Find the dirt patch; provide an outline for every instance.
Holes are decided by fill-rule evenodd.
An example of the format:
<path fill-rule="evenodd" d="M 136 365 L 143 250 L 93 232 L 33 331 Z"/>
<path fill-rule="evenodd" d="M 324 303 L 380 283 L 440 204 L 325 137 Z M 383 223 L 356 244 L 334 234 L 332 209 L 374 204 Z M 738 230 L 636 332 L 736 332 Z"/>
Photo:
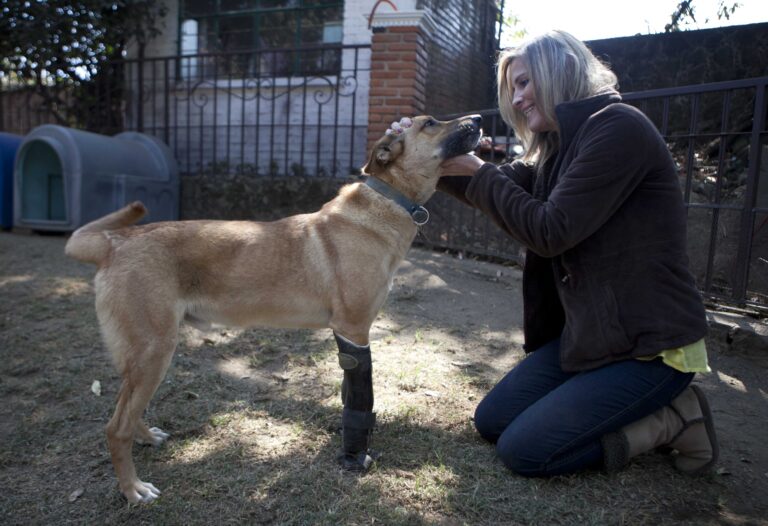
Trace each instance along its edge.
<path fill-rule="evenodd" d="M 516 269 L 413 248 L 397 275 L 390 298 L 372 330 L 377 421 L 374 446 L 383 456 L 366 477 L 342 473 L 336 464 L 341 406 L 339 398 L 340 376 L 331 331 L 221 330 L 205 333 L 185 328 L 170 370 L 147 413 L 148 422 L 172 434 L 164 448 L 134 447 L 139 474 L 163 490 L 161 498 L 150 506 L 129 506 L 118 493 L 102 431 L 112 411 L 119 382 L 100 340 L 93 307 L 92 268 L 64 258 L 62 237 L 0 233 L 0 480 L 0 523 L 5 524 L 483 524 L 768 524 L 768 369 L 765 355 L 712 352 L 713 373 L 696 379 L 709 396 L 716 415 L 723 456 L 717 473 L 697 480 L 677 474 L 663 455 L 646 454 L 619 474 L 588 473 L 544 480 L 520 478 L 508 472 L 473 430 L 471 418 L 475 405 L 491 385 L 521 358 L 520 272 Z M 101 384 L 100 397 L 91 390 L 95 379 Z"/>

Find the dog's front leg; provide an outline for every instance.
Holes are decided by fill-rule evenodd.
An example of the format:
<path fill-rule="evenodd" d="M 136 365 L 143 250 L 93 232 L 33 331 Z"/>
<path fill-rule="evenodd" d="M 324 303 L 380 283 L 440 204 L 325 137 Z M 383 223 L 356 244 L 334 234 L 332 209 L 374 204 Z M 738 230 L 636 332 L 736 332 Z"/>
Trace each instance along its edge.
<path fill-rule="evenodd" d="M 367 471 L 377 455 L 369 450 L 370 440 L 375 422 L 375 415 L 372 410 L 373 406 L 372 366 L 370 346 L 359 346 L 334 332 L 339 352 L 339 363 L 344 371 L 344 377 L 342 385 L 342 401 L 344 405 L 342 419 L 342 440 L 343 448 L 339 461 L 344 469 L 354 471 Z"/>

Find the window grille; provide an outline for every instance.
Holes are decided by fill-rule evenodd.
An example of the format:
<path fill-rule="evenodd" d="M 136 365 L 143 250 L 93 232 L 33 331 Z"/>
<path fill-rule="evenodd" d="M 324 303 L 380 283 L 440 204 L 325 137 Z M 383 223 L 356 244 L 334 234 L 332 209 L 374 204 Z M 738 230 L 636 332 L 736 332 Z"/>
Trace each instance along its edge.
<path fill-rule="evenodd" d="M 181 55 L 204 55 L 210 53 L 232 53 L 231 60 L 212 62 L 202 58 L 191 63 L 182 74 L 188 77 L 240 76 L 244 77 L 279 77 L 338 74 L 341 66 L 340 46 L 342 39 L 343 1 L 335 0 L 182 0 L 180 7 L 180 36 L 179 43 Z"/>

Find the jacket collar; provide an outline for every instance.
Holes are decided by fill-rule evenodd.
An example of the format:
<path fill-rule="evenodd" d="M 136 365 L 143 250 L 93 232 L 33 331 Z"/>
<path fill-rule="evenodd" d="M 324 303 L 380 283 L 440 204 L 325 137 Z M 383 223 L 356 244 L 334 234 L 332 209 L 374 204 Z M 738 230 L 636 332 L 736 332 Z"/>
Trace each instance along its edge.
<path fill-rule="evenodd" d="M 562 103 L 556 106 L 555 111 L 559 126 L 559 135 L 560 151 L 565 151 L 580 127 L 590 116 L 610 105 L 616 103 L 621 102 L 621 97 L 619 93 L 613 90 L 604 93 L 576 101 Z"/>

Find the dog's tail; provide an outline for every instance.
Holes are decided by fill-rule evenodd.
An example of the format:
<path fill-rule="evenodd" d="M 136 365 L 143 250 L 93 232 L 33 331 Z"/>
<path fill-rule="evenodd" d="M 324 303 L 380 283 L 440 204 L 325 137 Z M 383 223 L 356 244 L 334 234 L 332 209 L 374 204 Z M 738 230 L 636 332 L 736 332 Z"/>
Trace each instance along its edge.
<path fill-rule="evenodd" d="M 135 224 L 147 214 L 147 209 L 140 201 L 136 201 L 112 213 L 91 222 L 79 228 L 72 234 L 65 247 L 65 254 L 79 261 L 100 264 L 107 258 L 111 247 L 110 241 L 104 233 L 110 230 L 114 230 Z"/>

